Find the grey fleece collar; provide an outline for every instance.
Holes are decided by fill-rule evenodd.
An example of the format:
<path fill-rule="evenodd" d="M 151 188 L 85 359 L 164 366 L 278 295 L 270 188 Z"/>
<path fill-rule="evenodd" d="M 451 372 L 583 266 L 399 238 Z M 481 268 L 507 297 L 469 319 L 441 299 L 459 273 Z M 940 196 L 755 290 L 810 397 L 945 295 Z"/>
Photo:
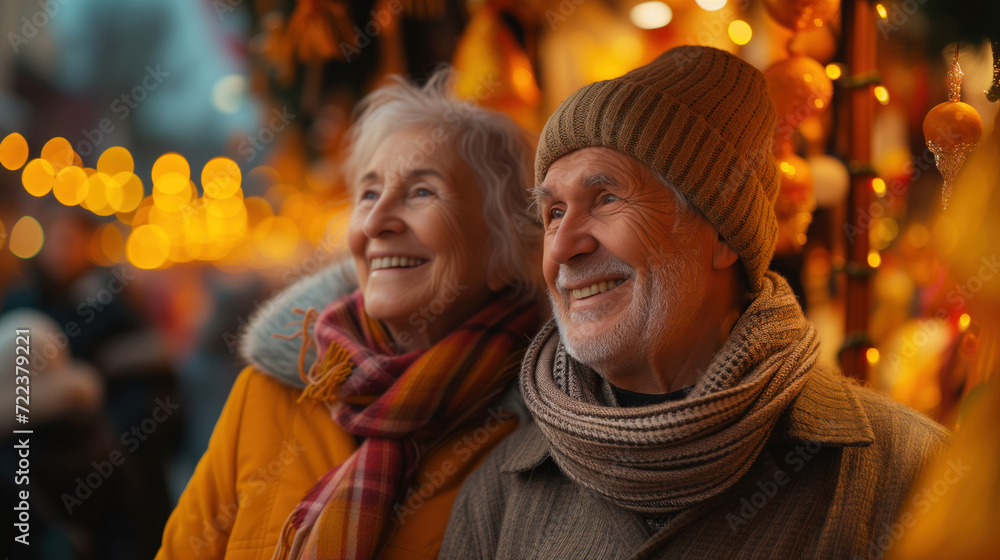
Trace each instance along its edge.
<path fill-rule="evenodd" d="M 311 307 L 321 311 L 339 297 L 353 292 L 358 286 L 353 260 L 347 257 L 311 276 L 301 279 L 267 302 L 251 318 L 249 326 L 240 343 L 239 353 L 242 359 L 285 384 L 298 388 L 306 387 L 299 375 L 299 355 L 302 342 L 301 338 L 288 340 L 272 337 L 273 334 L 293 335 L 298 329 L 298 325 L 286 326 L 290 323 L 301 321 L 303 316 L 292 312 L 294 308 L 307 309 Z M 306 366 L 311 365 L 315 360 L 316 354 L 315 349 L 310 349 L 306 357 Z"/>

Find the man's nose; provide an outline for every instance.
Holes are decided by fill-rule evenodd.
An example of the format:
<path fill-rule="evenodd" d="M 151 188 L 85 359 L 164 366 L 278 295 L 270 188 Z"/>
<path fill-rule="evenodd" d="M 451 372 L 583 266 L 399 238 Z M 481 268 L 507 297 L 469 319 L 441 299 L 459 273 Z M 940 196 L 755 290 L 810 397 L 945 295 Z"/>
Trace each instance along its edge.
<path fill-rule="evenodd" d="M 593 223 L 587 216 L 568 211 L 561 220 L 553 237 L 545 249 L 545 256 L 558 264 L 567 264 L 575 257 L 592 253 L 598 248 L 599 244 L 597 240 L 592 234 L 591 230 Z"/>

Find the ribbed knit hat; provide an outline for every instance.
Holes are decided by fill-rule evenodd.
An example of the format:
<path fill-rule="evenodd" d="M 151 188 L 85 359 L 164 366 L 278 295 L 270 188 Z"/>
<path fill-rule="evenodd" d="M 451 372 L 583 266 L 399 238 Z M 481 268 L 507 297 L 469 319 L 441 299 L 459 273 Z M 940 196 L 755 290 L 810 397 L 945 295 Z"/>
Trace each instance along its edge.
<path fill-rule="evenodd" d="M 733 55 L 711 47 L 685 46 L 668 50 L 649 64 L 617 78 L 586 85 L 566 99 L 549 119 L 541 135 L 536 156 L 536 184 L 542 183 L 550 165 L 562 156 L 581 148 L 603 146 L 636 158 L 663 175 L 693 203 L 738 254 L 746 270 L 751 290 L 758 291 L 773 254 L 777 235 L 777 224 L 773 206 L 780 182 L 771 147 L 775 113 L 762 72 Z"/>

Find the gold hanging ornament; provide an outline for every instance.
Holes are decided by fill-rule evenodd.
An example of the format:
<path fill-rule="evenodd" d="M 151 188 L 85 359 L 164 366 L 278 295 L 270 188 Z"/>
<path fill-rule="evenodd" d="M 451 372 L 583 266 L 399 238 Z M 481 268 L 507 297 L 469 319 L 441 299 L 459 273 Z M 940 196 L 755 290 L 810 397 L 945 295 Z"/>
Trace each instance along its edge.
<path fill-rule="evenodd" d="M 954 60 L 948 73 L 948 101 L 941 103 L 930 110 L 923 121 L 923 131 L 928 149 L 934 154 L 937 167 L 943 178 L 942 207 L 946 210 L 953 190 L 954 182 L 968 155 L 976 148 L 982 134 L 983 125 L 980 115 L 972 106 L 960 101 L 961 85 L 964 76 L 958 61 L 958 46 L 956 45 Z"/>

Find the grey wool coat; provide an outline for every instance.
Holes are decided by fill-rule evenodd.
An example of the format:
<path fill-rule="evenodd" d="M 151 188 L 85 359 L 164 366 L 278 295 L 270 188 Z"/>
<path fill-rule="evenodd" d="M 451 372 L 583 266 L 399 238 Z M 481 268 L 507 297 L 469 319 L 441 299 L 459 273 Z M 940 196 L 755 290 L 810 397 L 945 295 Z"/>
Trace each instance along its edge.
<path fill-rule="evenodd" d="M 853 384 L 838 373 L 815 368 L 801 392 L 777 422 L 767 444 L 748 472 L 732 487 L 717 496 L 674 515 L 654 531 L 642 516 L 618 506 L 565 477 L 549 454 L 548 442 L 530 421 L 498 447 L 477 472 L 467 479 L 454 505 L 439 559 L 452 559 L 680 559 L 779 558 L 867 559 L 883 557 L 899 535 L 896 518 L 923 463 L 942 450 L 950 437 L 948 431 L 927 418 L 879 394 Z"/>

